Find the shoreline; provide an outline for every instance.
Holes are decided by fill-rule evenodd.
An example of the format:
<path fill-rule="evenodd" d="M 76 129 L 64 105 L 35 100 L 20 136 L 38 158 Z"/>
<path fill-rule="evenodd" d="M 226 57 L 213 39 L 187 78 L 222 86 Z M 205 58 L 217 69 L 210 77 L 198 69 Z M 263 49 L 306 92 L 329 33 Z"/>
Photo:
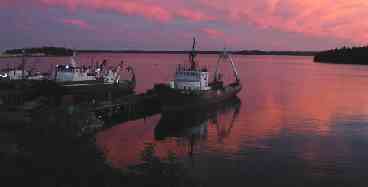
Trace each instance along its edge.
<path fill-rule="evenodd" d="M 235 55 L 254 56 L 315 56 L 315 52 L 301 52 L 281 51 L 230 51 L 227 53 Z M 190 51 L 132 51 L 124 51 L 92 50 L 78 50 L 77 53 L 84 54 L 89 54 L 93 53 L 98 54 L 166 54 L 170 55 L 175 54 L 188 54 L 192 52 Z M 43 58 L 47 57 L 56 58 L 70 57 L 70 55 L 28 55 L 25 57 L 36 58 Z M 202 54 L 217 55 L 222 53 L 224 51 L 199 51 L 195 52 L 198 54 Z M 20 55 L 12 55 L 0 54 L 0 59 L 5 59 L 20 58 L 24 56 Z"/>
<path fill-rule="evenodd" d="M 314 56 L 319 52 L 315 51 L 270 51 L 246 50 L 242 50 L 240 51 L 226 51 L 230 54 L 237 55 L 271 55 L 290 56 Z M 103 53 L 124 54 L 188 54 L 192 52 L 188 50 L 169 51 L 161 50 L 163 51 L 147 50 L 128 50 L 124 51 L 106 50 L 79 50 L 76 52 L 81 53 Z M 197 54 L 219 54 L 223 53 L 223 51 L 196 51 Z"/>
<path fill-rule="evenodd" d="M 343 62 L 335 62 L 319 61 L 314 61 L 314 63 L 325 64 L 340 65 L 354 65 L 363 66 L 367 66 L 368 64 L 366 63 L 349 63 L 345 62 L 347 63 Z"/>
<path fill-rule="evenodd" d="M 29 58 L 42 58 L 51 57 L 53 58 L 58 57 L 62 58 L 63 57 L 71 57 L 69 56 L 46 56 L 46 55 L 44 56 L 32 55 L 28 55 L 24 57 Z M 17 58 L 21 58 L 24 56 L 20 55 L 0 55 L 0 59 L 10 59 Z"/>

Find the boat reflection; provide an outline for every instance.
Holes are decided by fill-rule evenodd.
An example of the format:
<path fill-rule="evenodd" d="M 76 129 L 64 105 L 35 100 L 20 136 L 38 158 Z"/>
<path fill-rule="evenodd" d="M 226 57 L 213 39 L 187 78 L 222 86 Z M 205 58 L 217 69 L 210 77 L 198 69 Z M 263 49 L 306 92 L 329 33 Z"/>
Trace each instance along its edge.
<path fill-rule="evenodd" d="M 241 103 L 240 99 L 236 97 L 212 108 L 208 110 L 204 111 L 188 111 L 177 113 L 167 113 L 163 114 L 158 124 L 154 130 L 155 139 L 159 141 L 171 138 L 177 138 L 177 143 L 181 145 L 189 145 L 189 155 L 193 155 L 195 145 L 201 142 L 207 141 L 208 135 L 208 128 L 215 128 L 218 140 L 220 142 L 231 134 L 231 131 L 234 125 L 234 122 L 237 118 L 239 114 Z M 231 115 L 231 120 L 219 120 L 224 116 L 228 116 L 226 115 Z M 213 127 L 209 127 L 210 125 L 214 125 Z"/>

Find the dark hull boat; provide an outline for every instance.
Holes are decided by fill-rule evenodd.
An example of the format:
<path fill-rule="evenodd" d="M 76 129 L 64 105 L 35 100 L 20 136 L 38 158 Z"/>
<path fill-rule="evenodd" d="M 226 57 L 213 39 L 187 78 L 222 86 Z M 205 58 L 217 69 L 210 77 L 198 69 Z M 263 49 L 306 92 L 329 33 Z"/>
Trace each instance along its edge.
<path fill-rule="evenodd" d="M 234 97 L 219 103 L 213 104 L 212 107 L 206 108 L 197 108 L 192 110 L 180 111 L 182 112 L 168 113 L 164 114 L 155 128 L 155 140 L 163 140 L 169 137 L 192 137 L 193 134 L 199 134 L 203 132 L 207 129 L 208 121 L 216 121 L 220 115 L 227 113 L 234 113 L 233 118 L 231 122 L 232 123 L 238 115 L 241 106 L 241 102 L 239 98 Z"/>
<path fill-rule="evenodd" d="M 208 90 L 209 91 L 190 92 L 172 89 L 170 87 L 163 85 L 158 85 L 156 89 L 158 90 L 159 95 L 162 107 L 161 108 L 163 112 L 173 112 L 183 110 L 188 110 L 200 108 L 206 108 L 225 101 L 235 97 L 241 91 L 242 87 L 237 81 L 233 83 L 219 88 Z"/>
<path fill-rule="evenodd" d="M 225 50 L 219 57 L 214 75 L 214 80 L 209 83 L 209 73 L 206 68 L 199 68 L 195 59 L 196 54 L 195 50 L 196 40 L 194 39 L 192 51 L 190 55 L 190 66 L 184 65 L 179 65 L 176 70 L 175 79 L 168 84 L 163 84 L 155 85 L 155 90 L 157 91 L 161 104 L 161 108 L 162 112 L 169 112 L 183 110 L 188 110 L 198 108 L 202 108 L 211 107 L 212 104 L 218 103 L 236 96 L 240 92 L 242 88 L 236 67 L 231 57 Z M 220 63 L 224 63 L 226 62 L 230 62 L 236 79 L 232 84 L 225 85 L 222 80 L 222 76 L 219 72 L 219 67 Z"/>
<path fill-rule="evenodd" d="M 99 81 L 95 80 L 96 81 L 87 81 L 71 82 L 67 82 L 59 83 L 60 86 L 65 90 L 65 94 L 75 95 L 90 94 L 96 95 L 109 93 L 118 94 L 128 94 L 133 93 L 135 88 L 136 84 L 135 80 L 128 80 L 122 81 L 119 83 L 107 83 L 103 81 Z"/>

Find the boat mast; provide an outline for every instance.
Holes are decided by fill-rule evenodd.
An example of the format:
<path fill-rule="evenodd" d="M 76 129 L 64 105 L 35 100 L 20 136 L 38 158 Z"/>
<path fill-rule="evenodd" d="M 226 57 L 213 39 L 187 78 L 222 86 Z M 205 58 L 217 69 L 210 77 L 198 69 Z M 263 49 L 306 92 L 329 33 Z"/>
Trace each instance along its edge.
<path fill-rule="evenodd" d="M 24 79 L 25 77 L 25 70 L 26 56 L 25 58 L 26 54 L 25 49 L 22 49 L 22 60 L 21 67 L 20 67 L 22 71 L 22 74 L 21 79 Z"/>
<path fill-rule="evenodd" d="M 220 56 L 217 61 L 215 71 L 214 77 L 214 81 L 216 82 L 220 81 L 218 75 L 219 71 L 219 67 L 220 63 L 222 60 L 221 55 L 223 54 L 220 54 Z"/>
<path fill-rule="evenodd" d="M 222 61 L 225 62 L 228 60 L 229 60 L 232 66 L 232 68 L 234 75 L 236 79 L 236 82 L 240 82 L 239 74 L 236 67 L 235 63 L 234 63 L 232 58 L 228 53 L 226 50 L 226 48 L 225 47 L 222 53 L 221 53 L 219 58 L 217 62 L 215 73 L 214 77 L 215 81 L 219 81 L 218 78 L 219 80 L 218 74 L 219 70 L 219 66 Z"/>
<path fill-rule="evenodd" d="M 75 59 L 77 57 L 77 53 L 76 50 L 73 50 L 73 54 L 70 58 L 70 62 L 73 67 L 77 67 L 77 63 Z"/>
<path fill-rule="evenodd" d="M 191 70 L 195 70 L 196 69 L 196 65 L 195 58 L 197 54 L 196 51 L 196 39 L 194 36 L 193 41 L 192 50 L 189 57 L 190 58 L 191 66 Z"/>

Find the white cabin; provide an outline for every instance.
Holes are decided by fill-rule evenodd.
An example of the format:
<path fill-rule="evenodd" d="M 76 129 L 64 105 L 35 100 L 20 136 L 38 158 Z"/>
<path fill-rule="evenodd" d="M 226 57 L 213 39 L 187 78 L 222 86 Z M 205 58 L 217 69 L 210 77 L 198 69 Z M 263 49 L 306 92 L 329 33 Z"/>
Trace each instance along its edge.
<path fill-rule="evenodd" d="M 221 81 L 221 77 L 219 73 L 219 67 L 220 63 L 230 60 L 234 74 L 236 78 L 236 83 L 238 84 L 240 80 L 237 72 L 236 67 L 230 55 L 226 51 L 224 48 L 224 53 L 220 54 L 219 59 L 216 66 L 216 71 L 214 75 L 215 78 L 213 84 L 209 85 L 209 74 L 207 68 L 199 68 L 195 59 L 196 55 L 197 55 L 196 50 L 196 40 L 197 39 L 193 38 L 193 44 L 191 53 L 189 55 L 190 65 L 178 65 L 176 69 L 175 75 L 175 79 L 169 83 L 170 89 L 189 91 L 203 91 L 212 90 L 211 85 L 213 88 L 223 87 L 223 82 Z"/>
<path fill-rule="evenodd" d="M 76 55 L 75 51 L 73 55 L 70 59 L 70 64 L 66 65 L 56 65 L 55 78 L 56 81 L 59 82 L 68 82 L 83 81 L 87 81 L 96 80 L 96 77 L 93 72 L 90 71 L 90 69 L 83 67 L 77 67 L 77 63 L 74 58 Z"/>
<path fill-rule="evenodd" d="M 42 74 L 38 72 L 33 74 L 30 72 L 23 70 L 19 70 L 19 69 L 17 70 L 10 70 L 6 72 L 2 73 L 0 73 L 0 79 L 15 80 L 43 80 L 47 79 L 47 75 L 46 74 Z"/>
<path fill-rule="evenodd" d="M 205 90 L 209 90 L 210 88 L 208 85 L 209 75 L 208 71 L 205 69 L 192 69 L 182 65 L 179 65 L 176 71 L 175 76 L 175 80 L 170 83 L 171 88 L 181 90 L 198 90 L 196 91 Z"/>
<path fill-rule="evenodd" d="M 72 58 L 71 56 L 71 60 L 70 64 L 66 65 L 57 65 L 56 67 L 55 76 L 55 80 L 58 82 L 75 82 L 86 81 L 101 80 L 105 83 L 110 84 L 119 83 L 120 75 L 121 68 L 122 64 L 118 66 L 115 70 L 111 70 L 104 69 L 104 65 L 96 69 L 84 67 L 83 65 L 82 67 L 76 66 L 79 64 L 75 61 L 74 56 L 75 58 L 75 52 Z"/>
<path fill-rule="evenodd" d="M 30 74 L 26 71 L 15 69 L 17 70 L 10 70 L 7 74 L 8 78 L 11 80 L 21 80 L 29 75 Z"/>
<path fill-rule="evenodd" d="M 88 69 L 77 67 L 72 66 L 68 65 L 57 65 L 56 68 L 56 75 L 55 77 L 56 81 L 61 82 L 66 82 L 81 81 L 85 81 L 96 80 L 96 78 Z"/>
<path fill-rule="evenodd" d="M 109 83 L 119 83 L 120 75 L 119 76 L 120 68 L 119 66 L 118 70 L 114 71 L 113 70 L 109 70 L 106 74 L 107 75 L 102 76 L 104 77 L 104 82 Z"/>

